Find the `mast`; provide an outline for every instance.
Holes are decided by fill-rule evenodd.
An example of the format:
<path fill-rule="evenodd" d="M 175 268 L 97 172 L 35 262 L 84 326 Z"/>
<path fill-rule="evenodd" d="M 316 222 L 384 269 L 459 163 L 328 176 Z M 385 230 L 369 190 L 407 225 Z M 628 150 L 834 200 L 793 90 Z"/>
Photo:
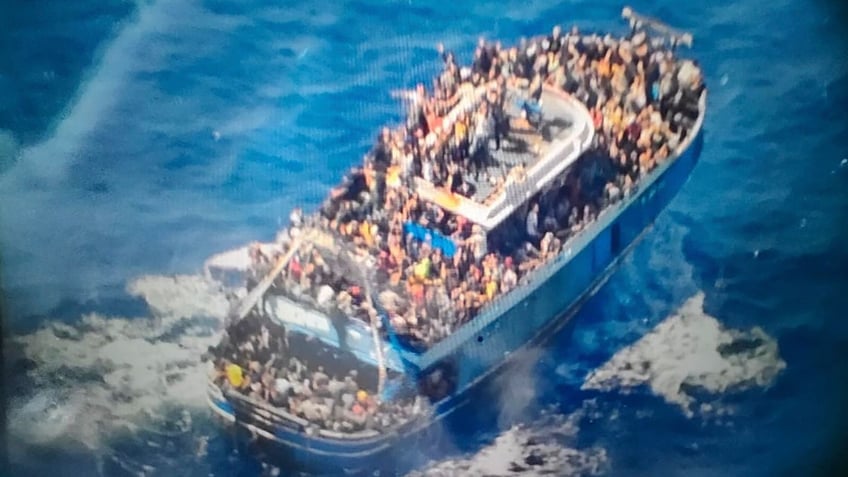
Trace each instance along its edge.
<path fill-rule="evenodd" d="M 376 355 L 378 370 L 378 390 L 377 397 L 382 396 L 387 375 L 382 345 L 378 330 L 379 322 L 379 315 L 373 299 L 373 291 L 371 287 L 372 280 L 370 276 L 355 258 L 355 252 L 349 244 L 337 240 L 331 235 L 316 231 L 312 239 L 322 247 L 330 250 L 339 258 L 348 263 L 347 269 L 356 276 L 363 289 L 366 302 L 373 313 L 369 312 L 370 327 Z"/>
<path fill-rule="evenodd" d="M 352 269 L 359 275 L 359 281 L 362 285 L 366 301 L 369 306 L 369 318 L 371 326 L 372 338 L 374 345 L 378 369 L 378 386 L 377 399 L 379 400 L 383 393 L 385 382 L 387 377 L 387 373 L 383 353 L 382 341 L 380 338 L 378 330 L 379 322 L 379 315 L 373 299 L 373 291 L 371 287 L 372 280 L 365 270 L 361 267 L 353 256 L 351 249 L 346 245 L 336 244 L 335 246 L 346 256 Z"/>
<path fill-rule="evenodd" d="M 232 308 L 228 316 L 229 323 L 237 322 L 244 318 L 256 304 L 265 293 L 279 274 L 280 274 L 305 239 L 312 236 L 312 230 L 300 234 L 294 238 L 289 249 L 278 261 L 268 274 L 241 300 Z"/>
<path fill-rule="evenodd" d="M 378 386 L 377 399 L 379 400 L 383 393 L 387 373 L 382 352 L 382 345 L 378 331 L 378 327 L 379 319 L 376 308 L 373 303 L 372 296 L 372 292 L 366 280 L 364 285 L 366 298 L 370 308 L 369 315 L 371 323 L 372 337 L 374 343 L 378 367 Z"/>

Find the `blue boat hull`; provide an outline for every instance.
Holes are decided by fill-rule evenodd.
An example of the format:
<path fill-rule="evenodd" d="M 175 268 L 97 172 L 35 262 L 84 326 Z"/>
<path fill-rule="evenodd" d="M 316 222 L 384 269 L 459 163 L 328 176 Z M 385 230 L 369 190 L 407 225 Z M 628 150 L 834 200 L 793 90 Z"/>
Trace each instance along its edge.
<path fill-rule="evenodd" d="M 536 272 L 528 285 L 504 298 L 491 313 L 498 314 L 495 320 L 482 320 L 486 323 L 455 344 L 449 357 L 456 362 L 458 390 L 452 397 L 439 403 L 432 418 L 376 438 L 355 440 L 325 438 L 307 435 L 295 428 L 277 425 L 273 433 L 255 427 L 238 418 L 239 412 L 218 392 L 210 392 L 209 404 L 219 417 L 238 428 L 249 430 L 269 458 L 284 465 L 330 475 L 371 473 L 379 469 L 393 473 L 401 470 L 400 461 L 408 461 L 409 449 L 438 439 L 441 434 L 472 400 L 471 395 L 497 374 L 518 350 L 550 339 L 607 280 L 621 260 L 636 244 L 685 183 L 698 160 L 703 144 L 703 134 L 699 124 L 695 129 L 696 134 L 688 146 L 676 159 L 661 166 L 641 185 L 641 190 L 605 211 L 591 227 L 569 242 L 559 257 Z"/>

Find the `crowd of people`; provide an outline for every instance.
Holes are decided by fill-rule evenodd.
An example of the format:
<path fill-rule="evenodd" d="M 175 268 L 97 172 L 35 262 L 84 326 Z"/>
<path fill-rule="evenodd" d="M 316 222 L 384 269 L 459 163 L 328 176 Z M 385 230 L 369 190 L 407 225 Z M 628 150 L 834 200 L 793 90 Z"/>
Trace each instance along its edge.
<path fill-rule="evenodd" d="M 350 262 L 338 253 L 307 242 L 301 245 L 288 262 L 283 272 L 275 280 L 270 292 L 284 295 L 293 300 L 321 310 L 325 313 L 334 316 L 340 314 L 348 318 L 359 320 L 369 325 L 373 323 L 380 327 L 377 311 L 368 298 L 367 291 L 357 278 Z M 262 253 L 260 248 L 253 246 L 250 251 L 255 265 L 251 272 L 251 285 L 255 283 L 273 267 L 272 259 Z M 291 245 L 291 238 L 286 238 L 286 244 Z"/>
<path fill-rule="evenodd" d="M 395 399 L 383 402 L 375 394 L 376 373 L 372 367 L 361 365 L 353 356 L 342 356 L 339 350 L 326 347 L 316 340 L 308 340 L 302 335 L 287 332 L 284 328 L 258 313 L 253 313 L 228 327 L 220 344 L 208 350 L 215 363 L 214 383 L 223 389 L 238 392 L 252 400 L 278 408 L 305 420 L 316 428 L 345 433 L 370 430 L 379 431 L 407 421 L 422 411 L 420 398 Z"/>
<path fill-rule="evenodd" d="M 424 85 L 417 86 L 406 125 L 382 129 L 363 166 L 352 168 L 315 215 L 305 217 L 298 210 L 283 241 L 287 243 L 306 228 L 318 228 L 352 245 L 358 253 L 377 258 L 373 278 L 377 297 L 367 297 L 362 286 L 348 274 L 335 272 L 317 248 L 298 251 L 280 278 L 280 289 L 294 289 L 314 302 L 379 326 L 377 305 L 387 312 L 392 329 L 413 346 L 427 348 L 478 314 L 484 307 L 515 287 L 531 272 L 559 253 L 564 242 L 590 224 L 604 208 L 631 194 L 639 179 L 667 160 L 690 131 L 699 113 L 698 102 L 704 86 L 696 63 L 675 58 L 673 52 L 639 32 L 624 38 L 581 34 L 575 29 L 565 35 L 557 26 L 549 36 L 524 41 L 510 49 L 480 39 L 470 66 L 461 67 L 452 53 L 438 46 L 445 67 L 428 92 Z M 420 180 L 468 197 L 481 180 L 502 184 L 503 176 L 490 175 L 491 150 L 508 140 L 512 120 L 506 110 L 511 92 L 520 91 L 522 115 L 527 119 L 538 107 L 544 85 L 558 88 L 582 101 L 591 113 L 596 132 L 593 145 L 563 177 L 533 200 L 522 217 L 517 238 L 488 235 L 477 225 L 417 196 L 415 181 Z M 450 238 L 456 246 L 452 255 L 427 240 L 421 241 L 405 230 L 407 223 L 416 223 Z"/>
<path fill-rule="evenodd" d="M 698 101 L 704 86 L 696 63 L 677 60 L 672 51 L 636 32 L 625 38 L 581 34 L 575 29 L 565 35 L 557 26 L 547 37 L 524 40 L 510 49 L 480 39 L 470 66 L 461 67 L 451 52 L 438 48 L 445 67 L 429 91 L 421 84 L 415 90 L 407 123 L 394 129 L 384 127 L 363 166 L 352 168 L 316 214 L 304 215 L 298 208 L 291 214 L 291 225 L 279 239 L 284 254 L 306 230 L 319 230 L 346 246 L 334 252 L 306 242 L 297 247 L 272 289 L 324 310 L 327 314 L 360 320 L 387 333 L 378 315 L 385 310 L 392 330 L 410 345 L 425 348 L 455 331 L 498 297 L 517 287 L 534 270 L 560 253 L 563 244 L 597 218 L 603 209 L 631 194 L 641 178 L 668 159 L 691 131 L 699 112 Z M 216 361 L 216 384 L 295 415 L 322 429 L 343 432 L 385 429 L 411 418 L 422 409 L 417 398 L 384 402 L 375 398 L 376 370 L 319 343 L 289 332 L 263 315 L 264 304 L 245 318 L 229 325 L 221 344 L 210 350 Z M 532 200 L 518 218 L 515 233 L 487 234 L 480 226 L 422 199 L 416 192 L 416 179 L 470 198 L 481 181 L 489 181 L 495 190 L 503 184 L 504 174 L 493 174 L 491 151 L 509 140 L 513 118 L 506 111 L 515 91 L 520 91 L 522 119 L 530 120 L 538 111 L 544 85 L 560 89 L 583 102 L 591 114 L 596 133 L 592 146 L 566 174 Z M 247 286 L 251 289 L 270 271 L 277 259 L 254 246 L 250 252 L 254 267 Z M 449 252 L 429 239 L 420 240 L 406 229 L 406 224 L 417 224 L 451 239 L 455 247 Z M 424 386 L 441 396 L 449 382 L 435 378 Z M 352 273 L 350 264 L 361 260 L 361 269 Z M 339 260 L 343 254 L 354 256 L 354 260 Z"/>

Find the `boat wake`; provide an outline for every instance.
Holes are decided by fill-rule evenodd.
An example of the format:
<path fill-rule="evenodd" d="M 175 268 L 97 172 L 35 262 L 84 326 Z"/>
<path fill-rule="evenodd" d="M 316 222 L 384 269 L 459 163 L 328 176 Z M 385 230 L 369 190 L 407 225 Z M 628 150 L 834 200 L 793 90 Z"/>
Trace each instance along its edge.
<path fill-rule="evenodd" d="M 580 409 L 566 416 L 555 412 L 546 412 L 534 422 L 514 426 L 503 432 L 489 445 L 470 456 L 447 460 L 431 465 L 426 470 L 411 472 L 407 477 L 436 477 L 462 475 L 509 476 L 520 475 L 566 475 L 570 476 L 599 475 L 605 472 L 608 466 L 608 456 L 602 447 L 576 448 L 576 442 L 582 420 L 593 417 L 594 401 L 586 401 Z"/>
<path fill-rule="evenodd" d="M 90 451 L 100 449 L 107 438 L 122 431 L 133 431 L 150 424 L 156 415 L 166 409 L 199 410 L 204 407 L 205 373 L 199 358 L 218 338 L 216 334 L 228 309 L 225 294 L 217 284 L 199 276 L 147 276 L 133 281 L 128 287 L 129 293 L 146 299 L 152 312 L 151 317 L 119 318 L 91 314 L 72 325 L 51 320 L 31 334 L 11 337 L 10 348 L 21 356 L 11 356 L 13 382 L 24 383 L 25 393 L 12 399 L 9 414 L 9 431 L 21 444 L 82 446 Z"/>
<path fill-rule="evenodd" d="M 777 342 L 758 327 L 746 331 L 727 329 L 715 318 L 704 313 L 704 292 L 699 292 L 691 298 L 676 312 L 635 343 L 621 350 L 586 378 L 582 389 L 609 391 L 616 389 L 627 392 L 638 386 L 647 385 L 652 392 L 673 404 L 679 405 L 687 416 L 692 417 L 696 411 L 702 415 L 721 414 L 729 410 L 715 403 L 697 402 L 702 390 L 711 395 L 768 386 L 787 365 L 780 357 Z"/>
<path fill-rule="evenodd" d="M 9 415 L 9 430 L 19 448 L 9 454 L 26 460 L 28 446 L 77 449 L 97 455 L 101 462 L 107 460 L 133 473 L 150 476 L 157 466 L 136 462 L 119 449 L 122 442 L 137 440 L 151 446 L 159 445 L 157 436 L 176 426 L 179 435 L 197 434 L 191 416 L 205 411 L 205 368 L 198 358 L 218 339 L 216 331 L 220 329 L 229 306 L 225 291 L 217 281 L 200 275 L 146 276 L 132 281 L 126 289 L 130 294 L 144 299 L 152 310 L 149 317 L 110 317 L 92 313 L 72 324 L 49 320 L 34 333 L 11 337 L 12 347 L 20 355 L 11 357 L 15 382 L 26 382 L 28 391 L 12 399 Z M 516 406 L 517 401 L 528 403 L 536 398 L 532 394 L 519 399 L 511 394 L 503 397 L 506 411 L 498 419 L 509 429 L 501 433 L 492 444 L 470 456 L 433 463 L 426 471 L 410 474 L 414 476 L 467 475 L 532 475 L 554 471 L 571 475 L 597 475 L 608 461 L 602 448 L 578 449 L 573 446 L 581 421 L 587 414 L 587 406 L 568 416 L 548 412 L 533 422 L 519 424 L 525 406 Z M 194 435 L 188 439 L 178 438 L 190 453 L 200 452 L 208 438 Z M 518 374 L 532 380 L 532 372 Z M 535 389 L 529 384 L 518 388 Z"/>
<path fill-rule="evenodd" d="M 126 318 L 89 314 L 73 325 L 51 320 L 34 333 L 12 337 L 12 349 L 21 353 L 10 360 L 17 372 L 12 382 L 26 381 L 31 391 L 12 400 L 8 428 L 19 445 L 54 446 L 81 446 L 85 450 L 116 459 L 110 440 L 121 435 L 139 436 L 154 435 L 181 421 L 191 427 L 190 413 L 205 411 L 205 366 L 198 359 L 216 341 L 229 305 L 224 287 L 207 275 L 178 276 L 145 276 L 130 282 L 126 291 L 147 301 L 151 316 Z M 748 331 L 729 330 L 703 311 L 704 293 L 698 293 L 634 344 L 619 351 L 605 364 L 588 375 L 582 389 L 629 391 L 644 384 L 667 401 L 680 406 L 689 416 L 722 410 L 714 404 L 696 402 L 697 389 L 715 393 L 769 385 L 786 365 L 779 356 L 777 343 L 758 327 Z M 473 475 L 533 475 L 554 472 L 560 475 L 597 475 L 609 466 L 609 458 L 602 447 L 579 448 L 575 446 L 581 420 L 591 417 L 592 401 L 585 401 L 582 408 L 567 416 L 548 411 L 538 419 L 527 420 L 522 403 L 535 402 L 535 375 L 530 365 L 510 374 L 502 388 L 501 432 L 493 443 L 470 455 L 432 463 L 426 470 L 415 472 L 410 476 Z M 227 263 L 207 263 L 237 270 L 242 254 L 235 250 Z M 202 444 L 205 437 L 193 436 L 190 446 Z M 144 465 L 126 464 L 143 473 Z M 528 390 L 529 395 L 516 395 L 514 390 Z M 173 420 L 161 416 L 183 413 Z M 529 380 L 518 387 L 513 379 Z M 537 359 L 520 360 L 535 363 Z"/>
<path fill-rule="evenodd" d="M 213 428 L 190 416 L 206 416 L 204 365 L 198 359 L 216 341 L 229 305 L 220 279 L 243 269 L 248 257 L 244 248 L 213 256 L 205 263 L 205 275 L 143 276 L 129 283 L 127 293 L 144 299 L 150 308 L 150 317 L 109 317 L 97 314 L 86 315 L 73 324 L 50 320 L 32 334 L 9 337 L 18 355 L 7 361 L 17 370 L 12 382 L 26 382 L 26 391 L 12 401 L 9 416 L 9 431 L 22 451 L 9 454 L 25 460 L 27 446 L 45 447 L 76 446 L 140 475 L 151 475 L 151 462 L 135 462 L 131 455 L 119 449 L 127 441 L 147 442 L 146 446 L 176 446 L 182 454 L 195 455 L 201 468 L 205 462 L 204 449 Z M 618 352 L 576 384 L 587 390 L 630 392 L 643 384 L 668 402 L 680 406 L 688 416 L 722 414 L 728 410 L 715 402 L 702 401 L 703 391 L 712 394 L 769 385 L 786 365 L 779 356 L 777 343 L 759 328 L 743 331 L 726 329 L 703 309 L 704 293 L 696 292 L 681 308 L 650 329 L 645 329 L 642 338 Z M 543 413 L 542 418 L 531 418 L 526 411 L 539 399 L 538 364 L 542 351 L 533 349 L 510 371 L 497 379 L 499 403 L 498 428 L 503 429 L 492 443 L 470 454 L 434 462 L 410 476 L 473 475 L 533 475 L 553 472 L 559 475 L 596 475 L 611 465 L 605 448 L 576 446 L 581 421 L 593 418 L 593 400 L 586 401 L 572 414 Z M 680 253 L 681 238 L 674 227 L 662 227 L 658 244 L 666 261 Z M 677 297 L 696 287 L 688 280 L 679 280 L 669 292 Z M 176 426 L 181 429 L 172 444 L 162 444 L 156 436 Z M 686 276 L 676 268 L 687 264 L 684 256 L 665 265 L 676 269 L 670 276 Z M 653 267 L 656 253 L 655 246 L 648 251 Z M 173 466 L 172 460 L 154 466 L 163 469 Z"/>

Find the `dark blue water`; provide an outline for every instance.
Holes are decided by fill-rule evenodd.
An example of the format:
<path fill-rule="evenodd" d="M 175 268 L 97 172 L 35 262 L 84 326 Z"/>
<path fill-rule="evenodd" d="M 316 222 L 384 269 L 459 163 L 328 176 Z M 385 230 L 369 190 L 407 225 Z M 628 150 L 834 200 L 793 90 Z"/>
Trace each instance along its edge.
<path fill-rule="evenodd" d="M 0 275 L 6 304 L 5 331 L 24 334 L 49 318 L 75 322 L 84 311 L 136 317 L 144 307 L 123 292 L 126 281 L 144 274 L 195 273 L 208 256 L 255 239 L 270 240 L 294 204 L 316 205 L 347 167 L 358 162 L 381 125 L 399 119 L 400 107 L 387 93 L 431 76 L 439 65 L 433 46 L 440 40 L 466 56 L 479 34 L 509 42 L 548 30 L 555 22 L 603 31 L 624 32 L 618 1 L 539 2 L 535 1 L 421 3 L 417 1 L 240 2 L 159 0 L 132 2 L 15 2 L 7 7 L 0 51 Z M 830 459 L 844 444 L 848 341 L 848 165 L 841 163 L 848 155 L 848 64 L 846 60 L 845 7 L 825 1 L 767 0 L 675 2 L 635 2 L 634 8 L 692 32 L 696 40 L 690 54 L 703 64 L 710 92 L 704 153 L 688 184 L 622 268 L 543 354 L 532 372 L 536 408 L 551 405 L 569 414 L 591 398 L 597 412 L 581 423 L 577 444 L 606 449 L 609 475 L 837 475 Z M 705 295 L 705 312 L 732 329 L 759 326 L 778 341 L 786 369 L 772 385 L 718 398 L 736 412 L 723 420 L 690 418 L 646 389 L 629 394 L 580 392 L 581 377 L 654 327 L 698 291 Z M 188 436 L 167 437 L 154 433 L 110 442 L 109 452 L 70 450 L 56 444 L 31 446 L 9 475 L 138 475 L 148 465 L 147 475 L 255 475 L 263 469 L 254 457 L 233 451 L 233 443 L 201 416 Z M 459 439 L 472 452 L 497 430 Z M 198 436 L 209 440 L 207 452 L 195 453 Z"/>

